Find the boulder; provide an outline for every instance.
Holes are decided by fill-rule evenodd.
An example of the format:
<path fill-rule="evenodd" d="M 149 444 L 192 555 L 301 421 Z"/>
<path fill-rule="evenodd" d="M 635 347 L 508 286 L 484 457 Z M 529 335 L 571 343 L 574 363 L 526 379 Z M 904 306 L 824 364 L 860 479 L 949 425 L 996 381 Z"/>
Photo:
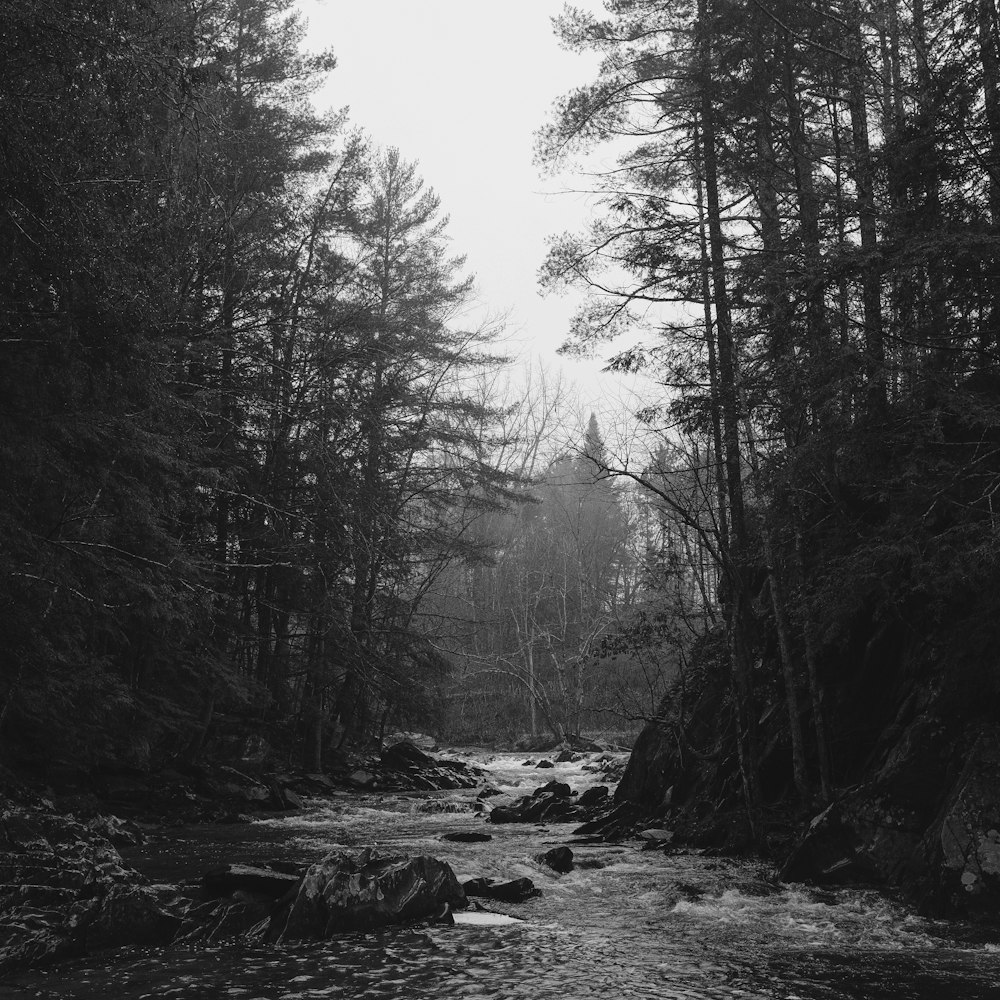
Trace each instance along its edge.
<path fill-rule="evenodd" d="M 373 773 L 362 769 L 358 769 L 351 773 L 348 778 L 349 783 L 353 786 L 359 789 L 368 789 L 375 785 L 376 777 Z"/>
<path fill-rule="evenodd" d="M 815 816 L 781 868 L 781 877 L 788 881 L 807 881 L 822 885 L 864 883 L 907 884 L 925 865 L 917 850 L 931 829 L 940 829 L 940 812 L 955 779 L 949 764 L 954 738 L 932 715 L 919 716 L 897 734 L 896 739 L 872 777 Z"/>
<path fill-rule="evenodd" d="M 588 788 L 580 794 L 577 801 L 577 805 L 588 810 L 596 807 L 606 805 L 609 794 L 608 786 L 602 785 L 599 785 Z"/>
<path fill-rule="evenodd" d="M 557 798 L 569 798 L 573 792 L 567 783 L 553 780 L 535 790 L 532 797 L 544 794 L 550 794 Z"/>
<path fill-rule="evenodd" d="M 529 878 L 520 878 L 501 882 L 497 882 L 489 878 L 480 877 L 466 882 L 462 885 L 466 895 L 513 903 L 522 902 L 541 895 L 541 890 L 537 889 Z"/>
<path fill-rule="evenodd" d="M 965 765 L 938 820 L 928 832 L 918 854 L 924 873 L 921 881 L 932 909 L 950 916 L 962 916 L 993 921 L 1000 920 L 1000 727 L 989 727 L 978 735 L 967 756 Z"/>
<path fill-rule="evenodd" d="M 0 813 L 0 974 L 21 967 L 42 965 L 104 947 L 169 943 L 181 924 L 181 903 L 171 890 L 142 885 L 139 875 L 124 865 L 114 845 L 100 832 L 44 807 L 7 806 Z"/>
<path fill-rule="evenodd" d="M 583 812 L 567 798 L 549 791 L 539 790 L 529 796 L 525 796 L 506 807 L 502 806 L 494 807 L 487 820 L 493 824 L 508 823 L 551 822 L 569 822 L 582 818 Z"/>
<path fill-rule="evenodd" d="M 383 787 L 391 787 L 396 789 L 431 790 L 445 790 L 475 787 L 478 782 L 479 769 L 471 767 L 467 762 L 451 760 L 437 760 L 424 752 L 409 741 L 404 740 L 389 747 L 382 752 L 380 766 Z"/>
<path fill-rule="evenodd" d="M 329 776 L 321 773 L 308 773 L 297 779 L 297 787 L 304 785 L 309 790 L 316 794 L 330 793 L 335 792 L 337 787 L 335 783 L 331 780 Z"/>
<path fill-rule="evenodd" d="M 653 849 L 667 846 L 673 841 L 675 832 L 661 828 L 649 828 L 638 832 L 637 838 L 644 842 L 644 848 L 649 849 Z"/>
<path fill-rule="evenodd" d="M 92 916 L 83 929 L 86 950 L 140 945 L 145 946 L 162 945 L 171 941 L 183 923 L 180 900 L 171 888 L 124 884 L 110 885 Z"/>
<path fill-rule="evenodd" d="M 554 766 L 553 762 L 546 759 L 542 759 L 534 765 L 537 768 L 553 768 Z"/>
<path fill-rule="evenodd" d="M 382 767 L 389 770 L 434 769 L 437 765 L 437 761 L 432 757 L 407 740 L 403 740 L 383 750 L 381 756 Z"/>
<path fill-rule="evenodd" d="M 493 840 L 492 835 L 475 831 L 457 831 L 444 834 L 441 839 L 450 842 L 472 843 L 481 842 L 487 842 Z"/>
<path fill-rule="evenodd" d="M 408 732 L 397 732 L 388 736 L 390 743 L 407 742 L 426 752 L 434 752 L 437 748 L 437 740 L 433 737 L 427 734 Z"/>
<path fill-rule="evenodd" d="M 272 917 L 267 933 L 268 939 L 284 943 L 303 940 L 324 939 L 345 931 L 364 930 L 433 916 L 440 913 L 444 904 L 459 908 L 466 905 L 465 894 L 449 865 L 429 856 L 412 857 L 382 854 L 370 848 L 356 855 L 336 851 L 309 868 L 289 906 Z"/>
<path fill-rule="evenodd" d="M 547 866 L 557 873 L 567 873 L 573 870 L 573 854 L 570 848 L 565 846 L 559 846 L 535 857 L 536 861 Z"/>
<path fill-rule="evenodd" d="M 282 788 L 282 797 L 284 801 L 284 805 L 286 809 L 299 810 L 303 809 L 305 805 L 304 801 L 298 793 L 291 789 L 287 788 Z"/>
<path fill-rule="evenodd" d="M 604 839 L 620 839 L 631 834 L 642 817 L 642 813 L 631 803 L 625 802 L 609 809 L 584 823 L 573 831 L 574 835 L 585 836 L 595 836 Z"/>
<path fill-rule="evenodd" d="M 570 750 L 564 750 L 555 757 L 555 763 L 568 763 L 575 762 L 581 759 L 579 755 Z"/>

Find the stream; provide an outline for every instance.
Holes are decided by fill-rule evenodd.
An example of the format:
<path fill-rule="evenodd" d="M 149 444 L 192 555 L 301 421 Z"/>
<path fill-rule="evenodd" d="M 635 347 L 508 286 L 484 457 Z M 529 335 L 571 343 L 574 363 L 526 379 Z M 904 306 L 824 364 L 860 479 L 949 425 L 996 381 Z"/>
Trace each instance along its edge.
<path fill-rule="evenodd" d="M 765 865 L 700 855 L 642 852 L 636 844 L 572 844 L 572 824 L 548 826 L 488 825 L 471 811 L 477 790 L 428 793 L 344 794 L 294 815 L 233 826 L 192 827 L 161 831 L 127 859 L 154 881 L 176 882 L 228 862 L 317 859 L 333 849 L 375 844 L 392 853 L 431 854 L 450 863 L 461 880 L 481 875 L 502 879 L 528 876 L 544 894 L 517 906 L 489 902 L 488 907 L 516 919 L 446 925 L 417 925 L 344 936 L 329 942 L 284 947 L 227 945 L 117 951 L 19 976 L 0 988 L 0 998 L 135 1000 L 364 998 L 495 997 L 506 1000 L 628 998 L 835 1000 L 971 1000 L 1000 997 L 1000 943 L 988 944 L 960 924 L 923 919 L 884 894 L 869 890 L 820 890 L 774 883 Z M 479 758 L 504 796 L 488 801 L 504 803 L 556 777 L 579 791 L 601 780 L 579 762 L 542 770 L 522 766 L 524 754 Z M 577 868 L 561 876 L 532 860 L 536 854 L 570 841 Z M 480 829 L 493 835 L 489 843 L 452 843 L 439 839 L 444 832 Z"/>

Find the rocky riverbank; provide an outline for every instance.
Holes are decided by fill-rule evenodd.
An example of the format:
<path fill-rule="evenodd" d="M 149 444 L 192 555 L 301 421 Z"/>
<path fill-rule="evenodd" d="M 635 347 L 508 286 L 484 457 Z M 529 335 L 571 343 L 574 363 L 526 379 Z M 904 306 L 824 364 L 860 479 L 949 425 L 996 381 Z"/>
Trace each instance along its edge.
<path fill-rule="evenodd" d="M 112 794 L 138 822 L 112 815 L 80 817 L 61 811 L 67 796 L 49 798 L 7 777 L 7 793 L 0 804 L 0 972 L 45 965 L 108 948 L 173 944 L 207 945 L 237 938 L 281 943 L 326 937 L 343 930 L 417 920 L 446 921 L 453 910 L 465 907 L 467 895 L 517 903 L 538 894 L 528 878 L 500 882 L 479 876 L 462 885 L 448 865 L 428 856 L 406 857 L 371 850 L 337 851 L 312 865 L 276 861 L 227 865 L 174 884 L 151 884 L 123 860 L 118 848 L 135 848 L 155 822 L 249 819 L 243 807 L 259 816 L 288 814 L 351 791 L 370 795 L 373 790 L 399 793 L 483 789 L 471 803 L 485 812 L 492 792 L 485 771 L 461 760 L 437 758 L 402 740 L 362 767 L 356 762 L 330 774 L 250 776 L 232 766 L 198 769 L 155 789 L 156 775 L 113 789 Z M 508 822 L 531 822 L 536 809 L 564 803 L 563 820 L 582 819 L 611 806 L 606 786 L 577 797 L 565 783 L 550 782 L 512 805 Z M 550 852 L 544 863 L 555 871 L 572 862 L 566 852 Z M 489 835 L 465 831 L 464 838 L 490 840 Z M 165 812 L 177 800 L 186 805 L 178 813 Z M 95 797 L 86 799 L 87 812 L 101 804 Z"/>
<path fill-rule="evenodd" d="M 665 702 L 661 717 L 649 723 L 639 737 L 615 796 L 618 805 L 635 810 L 675 834 L 674 842 L 729 853 L 761 848 L 787 881 L 829 886 L 874 885 L 902 891 L 924 914 L 1000 925 L 1000 726 L 980 717 L 956 714 L 928 689 L 902 687 L 888 691 L 879 715 L 869 708 L 865 729 L 857 728 L 854 747 L 844 748 L 842 778 L 829 803 L 810 808 L 800 802 L 790 784 L 788 739 L 777 703 L 763 713 L 761 741 L 763 750 L 759 773 L 765 793 L 765 843 L 751 846 L 735 757 L 719 739 L 719 719 L 726 717 L 726 692 L 719 682 L 703 684 L 680 727 L 675 706 Z M 713 754 L 694 753 L 692 747 L 715 746 Z"/>

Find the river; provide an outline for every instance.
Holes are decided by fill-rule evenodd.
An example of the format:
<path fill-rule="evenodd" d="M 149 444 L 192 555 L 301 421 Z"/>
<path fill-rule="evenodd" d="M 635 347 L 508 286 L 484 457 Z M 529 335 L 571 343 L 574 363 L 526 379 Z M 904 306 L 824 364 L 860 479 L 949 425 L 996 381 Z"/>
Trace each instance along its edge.
<path fill-rule="evenodd" d="M 428 794 L 343 795 L 295 815 L 238 826 L 177 829 L 159 833 L 130 861 L 156 881 L 174 881 L 229 861 L 313 859 L 335 848 L 376 844 L 391 852 L 432 854 L 449 862 L 460 876 L 530 877 L 544 894 L 522 905 L 489 904 L 509 917 L 487 923 L 403 927 L 292 947 L 177 947 L 116 952 L 20 976 L 0 989 L 0 998 L 32 997 L 44 1000 L 227 1000 L 310 1000 L 314 998 L 502 998 L 506 1000 L 669 998 L 688 1000 L 972 1000 L 1000 997 L 1000 944 L 985 943 L 966 926 L 923 919 L 884 894 L 865 890 L 820 890 L 776 884 L 766 866 L 691 853 L 670 855 L 640 851 L 635 844 L 572 845 L 577 868 L 559 876 L 532 860 L 536 854 L 571 840 L 572 826 L 485 825 L 472 811 L 476 790 Z M 581 790 L 599 778 L 576 762 L 541 771 L 522 766 L 523 756 L 499 755 L 482 760 L 507 800 L 555 777 Z M 467 844 L 441 841 L 443 832 L 471 829 L 492 833 L 491 842 Z"/>

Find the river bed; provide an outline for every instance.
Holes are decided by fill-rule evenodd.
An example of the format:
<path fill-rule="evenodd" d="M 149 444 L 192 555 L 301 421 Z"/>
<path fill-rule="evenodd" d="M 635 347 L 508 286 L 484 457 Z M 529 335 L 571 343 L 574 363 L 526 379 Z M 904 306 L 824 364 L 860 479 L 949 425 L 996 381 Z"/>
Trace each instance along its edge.
<path fill-rule="evenodd" d="M 766 865 L 698 855 L 639 851 L 637 844 L 572 844 L 572 824 L 547 826 L 490 825 L 472 811 L 476 790 L 461 792 L 343 795 L 290 817 L 228 827 L 201 827 L 164 831 L 128 860 L 155 881 L 173 882 L 230 861 L 313 860 L 334 849 L 375 845 L 391 852 L 432 854 L 450 863 L 461 879 L 482 875 L 503 879 L 529 876 L 544 894 L 521 905 L 488 904 L 512 921 L 402 927 L 292 947 L 179 947 L 115 952 L 21 976 L 0 989 L 0 998 L 33 997 L 49 1000 L 134 1000 L 365 998 L 495 997 L 509 1000 L 663 998 L 691 1000 L 975 1000 L 1000 997 L 1000 944 L 964 943 L 970 928 L 923 919 L 882 893 L 862 890 L 823 891 L 777 884 Z M 489 802 L 504 802 L 556 777 L 579 791 L 601 780 L 583 761 L 543 770 L 523 766 L 524 756 L 500 755 L 480 760 L 504 795 Z M 569 841 L 577 868 L 558 876 L 533 859 L 536 854 Z M 474 829 L 491 833 L 491 842 L 469 844 L 441 841 L 444 832 Z"/>

